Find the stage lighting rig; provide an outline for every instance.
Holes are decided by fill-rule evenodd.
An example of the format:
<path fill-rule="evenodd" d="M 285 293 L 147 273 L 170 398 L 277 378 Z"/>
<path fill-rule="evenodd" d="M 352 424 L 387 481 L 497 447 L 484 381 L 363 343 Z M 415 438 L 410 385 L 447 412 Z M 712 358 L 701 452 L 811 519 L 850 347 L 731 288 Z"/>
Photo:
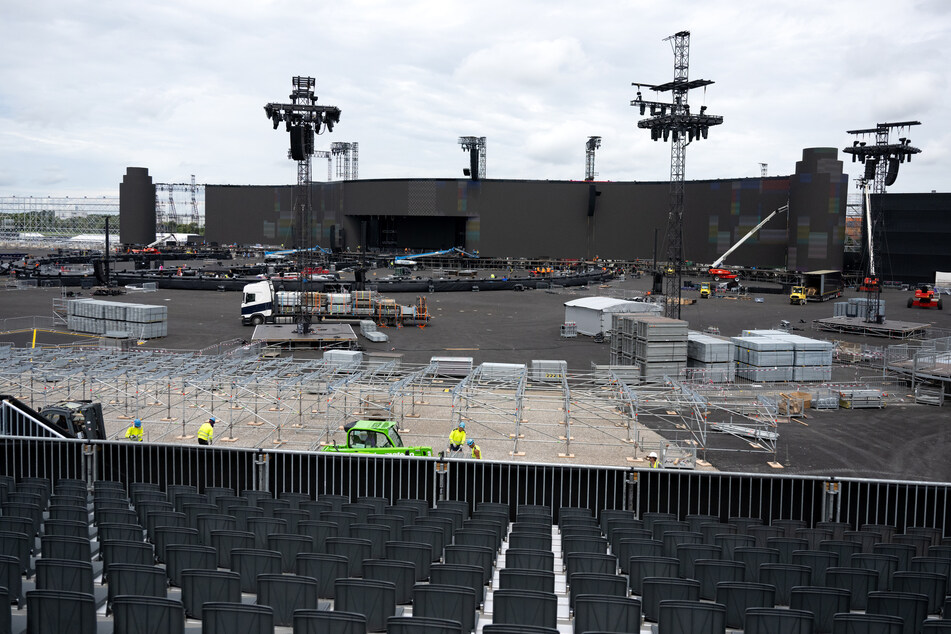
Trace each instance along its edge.
<path fill-rule="evenodd" d="M 844 148 L 843 152 L 851 154 L 854 162 L 864 163 L 864 173 L 858 182 L 863 191 L 864 213 L 867 252 L 866 273 L 860 289 L 867 293 L 864 321 L 871 323 L 880 323 L 882 319 L 880 312 L 881 290 L 878 245 L 875 240 L 874 225 L 881 220 L 872 215 L 870 193 L 885 194 L 885 188 L 892 185 L 896 181 L 900 164 L 906 161 L 910 162 L 913 155 L 922 152 L 919 148 L 910 145 L 910 140 L 905 136 L 900 137 L 897 144 L 888 142 L 891 130 L 896 129 L 900 132 L 921 123 L 917 121 L 878 123 L 875 128 L 852 130 L 846 131 L 856 136 L 851 147 Z M 874 134 L 875 143 L 871 146 L 865 139 Z"/>
<path fill-rule="evenodd" d="M 320 134 L 322 125 L 328 133 L 333 131 L 334 124 L 339 123 L 341 111 L 335 106 L 316 105 L 318 98 L 314 93 L 315 81 L 313 77 L 294 76 L 292 80 L 293 89 L 289 97 L 290 103 L 267 103 L 263 108 L 275 131 L 282 121 L 290 137 L 290 147 L 289 158 L 297 162 L 298 170 L 297 186 L 294 191 L 294 217 L 291 247 L 296 250 L 300 289 L 303 293 L 304 271 L 308 264 L 307 258 L 312 252 L 309 247 L 312 240 L 310 225 L 312 213 L 310 184 L 311 180 L 311 160 L 314 153 L 314 134 Z M 309 317 L 301 300 L 296 318 L 299 332 L 304 333 L 309 331 Z"/>
<path fill-rule="evenodd" d="M 846 131 L 856 136 L 852 146 L 844 148 L 843 152 L 851 154 L 853 162 L 862 162 L 865 166 L 864 181 L 872 184 L 872 193 L 880 194 L 885 192 L 885 188 L 892 185 L 897 178 L 900 164 L 911 160 L 913 155 L 921 152 L 920 148 L 912 146 L 907 136 L 899 137 L 899 143 L 889 143 L 890 130 L 896 129 L 900 132 L 921 123 L 917 121 L 905 121 L 901 122 L 880 123 L 873 128 Z M 870 145 L 865 139 L 874 134 L 874 145 Z"/>
<path fill-rule="evenodd" d="M 463 151 L 470 151 L 470 167 L 463 170 L 465 175 L 469 176 L 473 180 L 479 180 L 485 178 L 486 174 L 486 137 L 462 136 L 457 139 Z"/>
<path fill-rule="evenodd" d="M 683 261 L 683 219 L 686 146 L 691 142 L 707 138 L 710 127 L 722 124 L 722 116 L 706 114 L 706 106 L 701 106 L 699 113 L 691 113 L 688 101 L 689 90 L 708 86 L 714 82 L 710 80 L 688 80 L 690 31 L 682 31 L 664 39 L 671 42 L 674 54 L 674 81 L 658 85 L 635 82 L 636 96 L 631 105 L 638 108 L 642 117 L 649 113 L 650 117 L 638 121 L 637 127 L 650 130 L 652 141 L 671 140 L 670 207 L 665 237 L 665 246 L 667 261 L 664 271 L 665 316 L 680 319 Z M 644 100 L 641 88 L 647 88 L 659 93 L 671 93 L 671 102 Z M 655 281 L 661 273 L 655 270 Z"/>

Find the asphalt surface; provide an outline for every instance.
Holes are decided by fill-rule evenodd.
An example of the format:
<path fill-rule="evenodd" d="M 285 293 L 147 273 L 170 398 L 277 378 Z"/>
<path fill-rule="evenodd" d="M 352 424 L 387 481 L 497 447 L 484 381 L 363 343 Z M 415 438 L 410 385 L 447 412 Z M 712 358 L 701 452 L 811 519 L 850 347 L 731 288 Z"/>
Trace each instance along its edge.
<path fill-rule="evenodd" d="M 748 452 L 745 441 L 731 437 L 716 440 L 720 451 L 708 451 L 705 458 L 721 471 L 849 476 L 951 482 L 951 403 L 941 408 L 913 404 L 913 398 L 907 388 L 891 395 L 890 406 L 882 410 L 809 411 L 806 418 L 781 423 L 777 455 Z M 609 363 L 609 344 L 597 344 L 590 338 L 563 339 L 559 328 L 564 319 L 564 302 L 584 295 L 617 294 L 648 289 L 648 279 L 631 280 L 600 289 L 473 292 L 426 294 L 433 319 L 428 327 L 385 328 L 391 340 L 383 345 L 361 341 L 366 349 L 401 354 L 405 363 L 427 363 L 432 356 L 471 356 L 476 364 L 484 362 L 527 363 L 536 359 L 566 360 L 570 371 L 586 372 L 595 364 Z M 251 338 L 252 328 L 240 325 L 238 292 L 162 291 L 125 295 L 124 301 L 169 306 L 169 337 L 148 342 L 142 347 L 181 350 L 200 349 L 221 341 Z M 763 302 L 726 298 L 702 300 L 682 307 L 682 317 L 697 331 L 715 325 L 724 336 L 738 335 L 742 329 L 773 328 L 786 319 L 801 335 L 884 346 L 901 342 L 813 331 L 811 320 L 832 316 L 832 302 L 792 306 L 784 295 L 762 294 Z M 37 315 L 51 316 L 53 299 L 61 296 L 60 289 L 0 290 L 0 319 Z M 931 324 L 935 327 L 951 330 L 951 312 L 906 307 L 907 292 L 889 290 L 884 293 L 888 319 Z M 836 379 L 861 381 L 862 377 L 880 375 L 880 369 L 836 369 Z M 28 346 L 33 332 L 0 335 L 0 340 Z M 40 332 L 40 343 L 65 343 L 74 337 Z M 415 303 L 416 295 L 393 295 L 402 304 Z M 295 356 L 320 356 L 319 352 L 294 352 Z M 771 467 L 767 461 L 777 461 L 783 468 Z M 684 292 L 685 298 L 697 298 L 697 293 Z"/>

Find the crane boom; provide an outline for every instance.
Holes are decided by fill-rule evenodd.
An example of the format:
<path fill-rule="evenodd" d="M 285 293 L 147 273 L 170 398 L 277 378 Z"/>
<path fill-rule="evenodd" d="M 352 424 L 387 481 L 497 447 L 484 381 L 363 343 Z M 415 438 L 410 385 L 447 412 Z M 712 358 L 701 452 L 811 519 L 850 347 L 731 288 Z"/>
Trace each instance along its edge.
<path fill-rule="evenodd" d="M 723 254 L 712 264 L 710 268 L 713 269 L 719 268 L 728 256 L 740 246 L 770 220 L 778 214 L 788 210 L 788 203 L 775 210 L 759 223 Z"/>
<path fill-rule="evenodd" d="M 874 278 L 876 274 L 875 269 L 875 260 L 874 255 L 872 226 L 870 210 L 870 189 L 866 180 L 863 185 L 865 201 L 865 221 L 867 232 L 869 260 L 869 277 Z"/>

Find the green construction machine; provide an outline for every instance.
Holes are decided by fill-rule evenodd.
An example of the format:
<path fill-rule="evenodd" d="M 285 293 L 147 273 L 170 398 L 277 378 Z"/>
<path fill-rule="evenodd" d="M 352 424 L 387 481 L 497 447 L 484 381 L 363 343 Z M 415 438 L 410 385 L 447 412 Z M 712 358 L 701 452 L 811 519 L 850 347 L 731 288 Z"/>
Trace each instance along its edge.
<path fill-rule="evenodd" d="M 359 420 L 345 424 L 346 441 L 345 445 L 332 444 L 323 446 L 320 451 L 328 452 L 373 454 L 378 455 L 393 454 L 419 456 L 432 456 L 432 447 L 405 447 L 398 431 L 398 426 L 396 422 L 383 420 Z"/>

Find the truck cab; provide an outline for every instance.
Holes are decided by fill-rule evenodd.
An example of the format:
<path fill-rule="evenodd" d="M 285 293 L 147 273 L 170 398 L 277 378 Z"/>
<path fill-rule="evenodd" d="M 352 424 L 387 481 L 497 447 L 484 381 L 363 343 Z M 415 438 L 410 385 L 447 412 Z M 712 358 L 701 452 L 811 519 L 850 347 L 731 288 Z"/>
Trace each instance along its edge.
<path fill-rule="evenodd" d="M 708 282 L 701 282 L 700 287 L 700 298 L 709 298 L 711 294 L 711 284 Z"/>
<path fill-rule="evenodd" d="M 260 325 L 269 320 L 273 313 L 273 285 L 269 279 L 245 285 L 243 289 L 241 308 L 242 325 Z"/>
<path fill-rule="evenodd" d="M 64 401 L 53 404 L 41 410 L 40 415 L 47 420 L 53 428 L 69 438 L 98 439 L 105 439 L 106 435 L 103 418 L 101 404 L 87 400 L 78 401 Z"/>
<path fill-rule="evenodd" d="M 373 420 L 359 420 L 348 423 L 344 428 L 346 435 L 346 445 L 335 444 L 322 447 L 321 451 L 329 452 L 378 454 L 396 454 L 420 456 L 432 456 L 432 447 L 405 447 L 398 431 L 398 425 L 395 421 Z"/>

